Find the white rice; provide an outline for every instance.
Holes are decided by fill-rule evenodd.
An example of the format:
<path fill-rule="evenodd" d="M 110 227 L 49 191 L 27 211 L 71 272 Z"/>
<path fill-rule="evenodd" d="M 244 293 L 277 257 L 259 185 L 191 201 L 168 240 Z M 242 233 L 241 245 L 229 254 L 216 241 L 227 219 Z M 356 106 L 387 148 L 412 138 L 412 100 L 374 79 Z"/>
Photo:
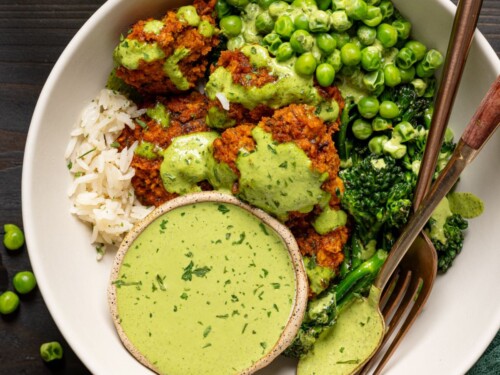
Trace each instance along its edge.
<path fill-rule="evenodd" d="M 71 137 L 64 156 L 73 179 L 68 194 L 72 203 L 71 212 L 81 220 L 92 225 L 91 243 L 96 247 L 99 260 L 107 249 L 115 249 L 135 223 L 146 216 L 153 208 L 141 205 L 136 198 L 130 181 L 136 172 L 130 166 L 137 142 L 119 152 L 113 144 L 123 129 L 127 126 L 133 129 L 135 125 L 132 119 L 142 115 L 146 110 L 139 110 L 136 105 L 125 97 L 104 88 L 99 94 L 82 112 L 71 133 Z"/>

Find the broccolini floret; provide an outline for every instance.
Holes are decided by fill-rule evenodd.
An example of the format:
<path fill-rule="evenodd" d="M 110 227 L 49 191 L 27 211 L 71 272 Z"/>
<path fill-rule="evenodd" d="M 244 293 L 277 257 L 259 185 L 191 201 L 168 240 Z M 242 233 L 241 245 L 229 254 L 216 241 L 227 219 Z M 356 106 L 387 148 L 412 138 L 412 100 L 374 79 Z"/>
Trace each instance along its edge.
<path fill-rule="evenodd" d="M 451 267 L 454 260 L 461 251 L 463 246 L 464 236 L 464 231 L 468 228 L 468 223 L 460 214 L 453 214 L 447 218 L 443 225 L 442 230 L 445 240 L 443 243 L 441 239 L 431 235 L 431 239 L 437 251 L 438 259 L 438 270 L 443 273 L 447 271 Z M 429 226 L 432 227 L 436 225 L 436 219 L 431 218 L 429 222 Z"/>
<path fill-rule="evenodd" d="M 381 230 L 390 231 L 398 229 L 405 224 L 411 209 L 414 184 L 414 177 L 397 164 L 395 160 L 388 156 L 371 156 L 366 158 L 353 167 L 343 170 L 339 174 L 345 185 L 345 191 L 341 197 L 342 207 L 349 212 L 356 224 L 356 231 L 364 244 L 377 239 Z"/>
<path fill-rule="evenodd" d="M 304 319 L 294 340 L 290 346 L 285 350 L 285 355 L 292 357 L 298 358 L 311 350 L 317 339 L 323 331 L 335 323 L 338 315 L 351 299 L 367 291 L 377 276 L 387 257 L 387 252 L 383 250 L 377 250 L 373 256 L 348 273 L 337 285 L 333 284 L 315 300 L 309 303 Z"/>

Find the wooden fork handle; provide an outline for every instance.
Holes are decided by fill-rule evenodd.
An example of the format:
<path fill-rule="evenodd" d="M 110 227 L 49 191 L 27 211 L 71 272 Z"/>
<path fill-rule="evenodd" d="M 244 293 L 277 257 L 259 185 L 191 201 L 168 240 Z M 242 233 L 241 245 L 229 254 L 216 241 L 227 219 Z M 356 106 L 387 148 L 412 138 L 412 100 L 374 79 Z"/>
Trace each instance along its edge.
<path fill-rule="evenodd" d="M 500 123 L 500 76 L 498 76 L 494 83 L 491 86 L 487 94 L 483 99 L 471 120 L 465 130 L 461 138 L 464 143 L 475 150 L 480 150 L 485 143 L 494 132 Z"/>

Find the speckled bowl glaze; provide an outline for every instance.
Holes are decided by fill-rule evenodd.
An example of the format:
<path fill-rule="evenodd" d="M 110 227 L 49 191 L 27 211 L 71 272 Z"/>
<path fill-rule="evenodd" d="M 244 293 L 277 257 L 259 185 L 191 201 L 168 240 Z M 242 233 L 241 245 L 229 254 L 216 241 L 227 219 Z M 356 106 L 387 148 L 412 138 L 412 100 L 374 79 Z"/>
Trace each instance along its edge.
<path fill-rule="evenodd" d="M 117 288 L 115 282 L 119 277 L 119 272 L 126 253 L 137 237 L 155 220 L 162 215 L 172 210 L 180 207 L 198 203 L 211 202 L 229 204 L 242 208 L 273 229 L 282 240 L 289 254 L 295 277 L 295 297 L 288 320 L 278 340 L 267 354 L 255 362 L 252 366 L 241 371 L 239 375 L 249 375 L 267 366 L 289 346 L 296 335 L 303 319 L 306 308 L 308 296 L 308 281 L 299 249 L 296 240 L 288 228 L 262 210 L 249 206 L 233 196 L 225 193 L 210 191 L 184 195 L 167 202 L 153 210 L 149 215 L 138 223 L 134 227 L 126 236 L 122 242 L 115 257 L 108 288 L 108 301 L 114 325 L 123 344 L 130 353 L 141 363 L 157 373 L 159 371 L 130 341 L 119 320 L 117 306 Z"/>

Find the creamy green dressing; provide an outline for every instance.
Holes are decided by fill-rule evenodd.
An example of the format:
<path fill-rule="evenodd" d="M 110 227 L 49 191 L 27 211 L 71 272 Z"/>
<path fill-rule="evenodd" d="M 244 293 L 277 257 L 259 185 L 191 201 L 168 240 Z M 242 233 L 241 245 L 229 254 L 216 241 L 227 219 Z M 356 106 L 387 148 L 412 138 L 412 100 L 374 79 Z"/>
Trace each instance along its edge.
<path fill-rule="evenodd" d="M 291 211 L 310 212 L 316 204 L 324 205 L 331 196 L 320 187 L 329 175 L 312 169 L 310 160 L 301 148 L 292 142 L 277 144 L 273 142 L 271 134 L 267 133 L 259 127 L 255 127 L 252 131 L 252 135 L 257 144 L 254 152 L 240 152 L 235 163 L 240 171 L 239 188 L 239 197 L 253 205 L 275 215 L 283 221 Z"/>
<path fill-rule="evenodd" d="M 313 350 L 300 359 L 297 370 L 297 375 L 343 375 L 352 374 L 377 348 L 384 334 L 384 324 L 378 310 L 378 305 L 380 293 L 376 288 L 372 288 L 369 297 L 356 299 L 341 312 L 335 325 L 323 333 L 316 342 Z"/>
<path fill-rule="evenodd" d="M 283 63 L 278 63 L 275 59 L 271 58 L 266 48 L 255 44 L 245 44 L 240 51 L 248 57 L 252 65 L 257 68 L 262 67 L 268 68 L 272 75 L 276 76 L 278 80 L 259 87 L 251 86 L 244 86 L 234 83 L 231 73 L 223 67 L 218 67 L 210 76 L 205 88 L 206 93 L 211 100 L 216 100 L 216 93 L 222 93 L 230 102 L 239 103 L 249 109 L 254 109 L 258 104 L 263 104 L 273 108 L 279 108 L 294 103 L 303 103 L 317 106 L 316 114 L 325 121 L 333 121 L 338 117 L 339 107 L 336 101 L 325 101 L 320 95 L 314 85 L 312 77 L 305 77 L 297 74 L 293 68 L 295 57 Z"/>
<path fill-rule="evenodd" d="M 235 374 L 248 367 L 272 350 L 289 318 L 295 297 L 295 276 L 289 254 L 283 242 L 274 230 L 242 208 L 226 203 L 205 202 L 177 208 L 158 217 L 134 240 L 124 257 L 117 278 L 112 282 L 116 287 L 116 301 L 119 323 L 131 343 L 162 374 L 177 375 L 198 374 L 213 375 Z"/>
<path fill-rule="evenodd" d="M 146 43 L 131 39 L 123 39 L 115 49 L 113 53 L 113 57 L 116 64 L 123 66 L 128 69 L 134 70 L 138 68 L 140 61 L 151 62 L 165 58 L 165 55 L 161 48 L 155 43 Z"/>
<path fill-rule="evenodd" d="M 155 107 L 149 108 L 147 109 L 146 114 L 157 122 L 163 127 L 166 128 L 170 126 L 170 114 L 166 108 L 162 103 L 158 102 L 159 103 L 156 103 Z"/>
<path fill-rule="evenodd" d="M 163 66 L 163 71 L 170 79 L 178 89 L 184 91 L 189 89 L 189 82 L 183 74 L 179 68 L 178 64 L 181 60 L 189 55 L 190 49 L 182 47 L 175 50 L 174 53 L 167 58 Z"/>
<path fill-rule="evenodd" d="M 156 145 L 152 143 L 142 140 L 139 144 L 134 151 L 135 154 L 150 160 L 155 159 L 159 157 L 159 155 L 156 149 Z"/>
<path fill-rule="evenodd" d="M 347 221 L 347 215 L 344 211 L 332 209 L 330 206 L 326 206 L 322 211 L 316 218 L 312 223 L 313 226 L 317 233 L 323 235 L 328 233 L 339 227 L 346 225 Z"/>
<path fill-rule="evenodd" d="M 449 206 L 452 213 L 458 214 L 467 219 L 471 219 L 481 215 L 484 210 L 484 202 L 479 198 L 472 193 L 468 192 L 451 192 L 447 197 L 449 202 Z"/>
<path fill-rule="evenodd" d="M 153 20 L 146 22 L 143 29 L 146 32 L 152 33 L 158 35 L 161 31 L 165 25 L 162 21 L 158 20 Z"/>
<path fill-rule="evenodd" d="M 434 238 L 438 240 L 442 243 L 445 244 L 447 240 L 444 231 L 444 225 L 448 217 L 452 216 L 448 199 L 445 197 L 438 205 L 431 215 L 432 220 L 430 223 L 430 234 L 431 238 Z"/>
<path fill-rule="evenodd" d="M 198 183 L 205 180 L 209 181 L 214 188 L 221 190 L 230 190 L 233 183 L 237 177 L 226 164 L 219 163 L 213 158 L 212 145 L 213 141 L 218 137 L 218 133 L 214 132 L 200 132 L 177 137 L 173 139 L 172 143 L 163 153 L 163 161 L 160 167 L 160 175 L 164 186 L 167 191 L 171 193 L 184 194 L 201 191 Z"/>

